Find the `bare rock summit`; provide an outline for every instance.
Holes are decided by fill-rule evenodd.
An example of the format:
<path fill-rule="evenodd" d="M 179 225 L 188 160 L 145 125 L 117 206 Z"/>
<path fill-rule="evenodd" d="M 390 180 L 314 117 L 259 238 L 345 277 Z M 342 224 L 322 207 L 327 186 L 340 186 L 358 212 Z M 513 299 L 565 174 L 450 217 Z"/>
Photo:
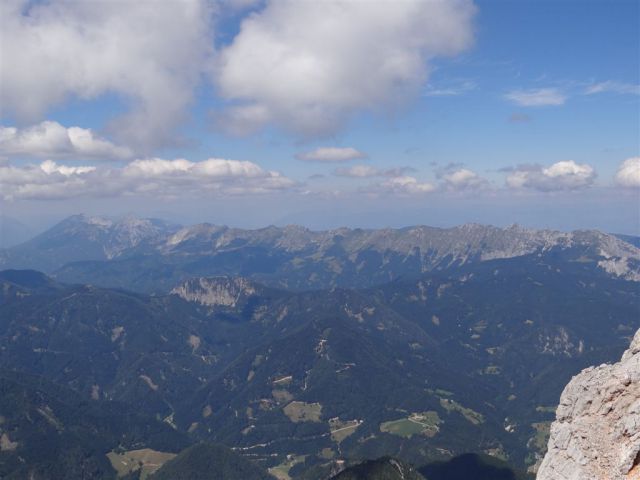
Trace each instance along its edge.
<path fill-rule="evenodd" d="M 619 363 L 602 365 L 586 369 L 572 379 L 562 393 L 556 415 L 556 421 L 552 424 L 548 450 L 538 472 L 537 480 L 640 480 L 640 329 Z"/>

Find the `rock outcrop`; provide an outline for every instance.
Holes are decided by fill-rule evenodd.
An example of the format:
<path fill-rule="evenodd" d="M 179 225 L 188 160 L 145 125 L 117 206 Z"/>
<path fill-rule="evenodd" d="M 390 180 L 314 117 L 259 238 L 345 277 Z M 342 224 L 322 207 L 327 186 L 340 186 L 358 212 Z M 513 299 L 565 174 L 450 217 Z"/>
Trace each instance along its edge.
<path fill-rule="evenodd" d="M 553 425 L 546 455 L 538 472 L 537 480 L 640 480 L 640 329 L 619 363 L 588 368 L 572 379 L 563 392 Z"/>
<path fill-rule="evenodd" d="M 197 278 L 191 279 L 176 287 L 171 292 L 171 294 L 177 295 L 185 300 L 198 303 L 202 305 L 211 307 L 215 306 L 236 307 L 240 301 L 256 294 L 259 287 L 251 281 L 241 277 L 212 277 L 210 278 Z"/>

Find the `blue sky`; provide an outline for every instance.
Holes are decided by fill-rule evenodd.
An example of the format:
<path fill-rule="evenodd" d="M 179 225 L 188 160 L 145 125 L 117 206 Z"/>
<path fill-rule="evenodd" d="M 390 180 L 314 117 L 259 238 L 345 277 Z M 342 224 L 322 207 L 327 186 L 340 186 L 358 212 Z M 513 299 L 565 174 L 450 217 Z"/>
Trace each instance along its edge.
<path fill-rule="evenodd" d="M 450 225 L 471 222 L 566 229 L 589 228 L 640 234 L 640 4 L 635 1 L 527 1 L 409 0 L 405 2 L 201 0 L 132 4 L 127 2 L 10 1 L 3 5 L 0 71 L 0 206 L 3 215 L 42 225 L 73 213 L 157 215 L 186 223 L 205 221 L 251 227 L 298 222 L 318 229 L 346 225 L 379 227 L 415 224 Z"/>

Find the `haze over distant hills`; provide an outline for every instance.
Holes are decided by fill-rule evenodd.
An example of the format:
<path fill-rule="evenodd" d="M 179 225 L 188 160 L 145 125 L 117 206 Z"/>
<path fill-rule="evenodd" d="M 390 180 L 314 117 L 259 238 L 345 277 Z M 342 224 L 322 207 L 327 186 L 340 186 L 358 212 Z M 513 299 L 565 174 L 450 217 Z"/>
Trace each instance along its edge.
<path fill-rule="evenodd" d="M 31 238 L 34 233 L 33 229 L 16 219 L 5 215 L 0 215 L 0 248 L 5 248 L 17 245 Z"/>

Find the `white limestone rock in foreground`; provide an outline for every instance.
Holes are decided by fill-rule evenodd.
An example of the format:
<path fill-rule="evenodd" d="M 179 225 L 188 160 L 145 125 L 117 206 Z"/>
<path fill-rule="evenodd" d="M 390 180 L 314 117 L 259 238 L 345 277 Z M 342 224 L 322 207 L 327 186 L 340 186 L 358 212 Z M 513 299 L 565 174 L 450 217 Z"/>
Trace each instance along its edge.
<path fill-rule="evenodd" d="M 552 425 L 548 449 L 537 475 L 537 480 L 640 480 L 640 330 L 637 331 L 629 349 L 624 354 L 620 362 L 612 365 L 607 364 L 586 369 L 572 379 L 563 391 L 556 414 L 556 420 Z"/>

